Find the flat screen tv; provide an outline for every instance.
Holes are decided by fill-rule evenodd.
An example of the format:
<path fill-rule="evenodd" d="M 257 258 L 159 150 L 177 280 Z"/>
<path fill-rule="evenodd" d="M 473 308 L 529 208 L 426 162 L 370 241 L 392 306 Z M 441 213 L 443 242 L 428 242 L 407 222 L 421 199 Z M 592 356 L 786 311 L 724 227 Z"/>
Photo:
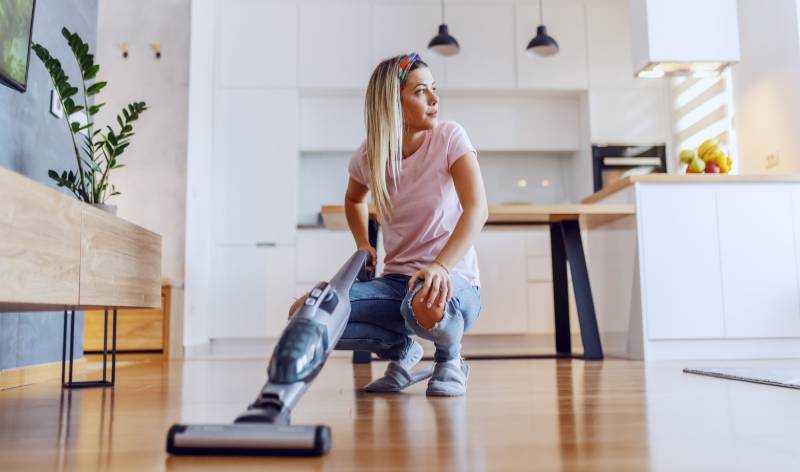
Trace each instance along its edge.
<path fill-rule="evenodd" d="M 22 92 L 26 91 L 27 83 L 27 78 L 30 56 L 30 49 L 35 0 L 0 0 L 0 82 Z"/>

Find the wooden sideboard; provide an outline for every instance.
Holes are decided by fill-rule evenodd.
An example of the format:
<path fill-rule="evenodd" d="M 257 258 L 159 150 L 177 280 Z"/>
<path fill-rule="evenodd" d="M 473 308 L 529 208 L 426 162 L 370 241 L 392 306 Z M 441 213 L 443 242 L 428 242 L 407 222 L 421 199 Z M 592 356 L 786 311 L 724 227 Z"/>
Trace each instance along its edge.
<path fill-rule="evenodd" d="M 0 312 L 47 311 L 70 311 L 90 309 L 113 309 L 115 321 L 117 309 L 161 308 L 161 236 L 89 205 L 7 169 L 0 168 Z M 66 348 L 67 324 L 65 320 L 64 340 Z"/>
<path fill-rule="evenodd" d="M 127 309 L 119 321 L 118 328 L 117 352 L 153 353 L 162 353 L 166 359 L 169 355 L 170 327 L 170 312 L 172 287 L 166 283 L 161 289 L 161 308 L 149 309 Z M 104 312 L 100 310 L 87 310 L 85 314 L 84 329 L 84 352 L 91 353 L 102 352 L 103 346 Z"/>

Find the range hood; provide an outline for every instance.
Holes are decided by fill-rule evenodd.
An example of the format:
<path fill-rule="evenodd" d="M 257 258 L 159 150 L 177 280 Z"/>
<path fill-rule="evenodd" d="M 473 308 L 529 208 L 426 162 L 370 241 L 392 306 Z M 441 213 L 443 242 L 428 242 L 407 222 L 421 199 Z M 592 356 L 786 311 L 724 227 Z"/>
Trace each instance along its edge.
<path fill-rule="evenodd" d="M 704 77 L 716 75 L 726 67 L 740 60 L 737 6 L 737 0 L 629 0 L 630 12 L 633 73 L 638 77 L 656 78 L 674 76 L 685 76 Z"/>

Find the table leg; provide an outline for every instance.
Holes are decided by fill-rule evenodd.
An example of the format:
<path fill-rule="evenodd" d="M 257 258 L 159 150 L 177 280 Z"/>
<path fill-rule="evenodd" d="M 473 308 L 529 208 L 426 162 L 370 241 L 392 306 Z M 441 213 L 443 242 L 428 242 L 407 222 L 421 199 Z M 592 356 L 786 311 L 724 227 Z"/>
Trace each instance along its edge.
<path fill-rule="evenodd" d="M 592 295 L 585 256 L 583 249 L 579 221 L 574 220 L 560 222 L 564 245 L 570 268 L 582 341 L 584 349 L 584 359 L 591 360 L 599 360 L 604 358 Z"/>
<path fill-rule="evenodd" d="M 571 339 L 569 313 L 568 282 L 567 275 L 567 256 L 565 251 L 564 240 L 560 223 L 550 223 L 552 277 L 556 347 L 557 355 L 571 355 Z"/>

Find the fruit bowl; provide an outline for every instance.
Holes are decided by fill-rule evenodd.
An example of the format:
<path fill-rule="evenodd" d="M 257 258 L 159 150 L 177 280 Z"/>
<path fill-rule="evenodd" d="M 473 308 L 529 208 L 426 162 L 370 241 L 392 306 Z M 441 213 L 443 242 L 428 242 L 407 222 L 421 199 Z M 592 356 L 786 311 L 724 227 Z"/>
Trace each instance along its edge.
<path fill-rule="evenodd" d="M 725 149 L 721 147 L 718 139 L 708 139 L 695 149 L 685 149 L 680 152 L 679 157 L 681 164 L 686 164 L 685 172 L 698 174 L 702 173 L 725 174 L 730 172 L 732 165 L 732 161 Z"/>

